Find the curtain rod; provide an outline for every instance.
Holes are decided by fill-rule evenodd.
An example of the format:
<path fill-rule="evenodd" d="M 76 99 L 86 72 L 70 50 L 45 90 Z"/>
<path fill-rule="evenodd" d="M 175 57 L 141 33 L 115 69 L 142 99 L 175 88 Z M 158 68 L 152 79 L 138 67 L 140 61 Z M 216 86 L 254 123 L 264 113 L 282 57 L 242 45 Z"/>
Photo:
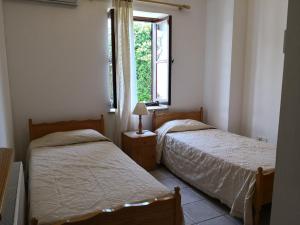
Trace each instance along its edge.
<path fill-rule="evenodd" d="M 153 0 L 136 0 L 139 2 L 151 3 L 165 5 L 176 7 L 180 10 L 185 9 L 191 9 L 191 6 L 190 5 L 182 4 L 178 4 L 165 2 Z"/>
<path fill-rule="evenodd" d="M 137 0 L 135 1 L 146 3 L 158 4 L 162 5 L 166 5 L 174 7 L 176 7 L 180 10 L 185 9 L 191 9 L 191 6 L 190 5 L 182 4 L 178 4 L 165 2 L 161 1 L 153 0 Z M 94 0 L 89 0 L 92 1 Z"/>

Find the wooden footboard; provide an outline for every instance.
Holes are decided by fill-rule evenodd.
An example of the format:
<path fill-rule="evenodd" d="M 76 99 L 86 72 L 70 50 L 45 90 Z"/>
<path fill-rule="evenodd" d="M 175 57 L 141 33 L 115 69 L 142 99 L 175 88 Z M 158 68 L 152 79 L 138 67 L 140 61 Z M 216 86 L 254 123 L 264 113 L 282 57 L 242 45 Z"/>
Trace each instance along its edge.
<path fill-rule="evenodd" d="M 176 187 L 174 192 L 172 196 L 155 200 L 132 204 L 127 204 L 117 209 L 108 209 L 76 218 L 71 219 L 67 221 L 62 221 L 52 225 L 183 225 L 183 216 L 182 212 L 181 203 L 180 188 Z M 31 219 L 31 225 L 37 225 L 40 223 L 35 219 Z"/>
<path fill-rule="evenodd" d="M 255 225 L 259 225 L 260 223 L 260 218 L 261 210 L 263 205 L 268 204 L 272 202 L 272 198 L 273 188 L 274 178 L 275 172 L 270 172 L 268 173 L 263 171 L 263 170 L 260 166 L 257 171 L 256 178 L 255 191 L 253 203 L 254 213 L 253 212 L 254 218 L 254 223 Z"/>

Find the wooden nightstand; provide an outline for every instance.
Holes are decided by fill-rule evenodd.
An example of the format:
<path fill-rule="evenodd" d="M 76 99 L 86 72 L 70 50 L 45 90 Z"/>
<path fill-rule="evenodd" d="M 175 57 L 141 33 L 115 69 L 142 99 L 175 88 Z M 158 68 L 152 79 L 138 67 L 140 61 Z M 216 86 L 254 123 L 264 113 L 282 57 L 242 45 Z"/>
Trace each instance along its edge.
<path fill-rule="evenodd" d="M 131 131 L 129 132 L 124 132 L 122 135 L 122 148 L 124 152 L 128 155 L 141 166 L 145 169 L 147 170 L 151 170 L 155 168 L 156 166 L 156 134 L 150 131 L 144 131 L 145 133 L 140 135 L 135 132 L 137 131 Z"/>

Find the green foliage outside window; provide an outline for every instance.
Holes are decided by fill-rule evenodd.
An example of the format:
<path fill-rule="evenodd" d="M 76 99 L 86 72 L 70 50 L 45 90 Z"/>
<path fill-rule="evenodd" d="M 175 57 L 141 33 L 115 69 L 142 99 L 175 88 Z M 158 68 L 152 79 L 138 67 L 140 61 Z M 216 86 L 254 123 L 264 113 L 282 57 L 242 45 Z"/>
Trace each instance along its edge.
<path fill-rule="evenodd" d="M 136 72 L 137 76 L 137 87 L 138 101 L 151 102 L 152 100 L 152 65 L 151 67 L 152 58 L 151 23 L 145 22 L 134 22 L 135 47 Z"/>

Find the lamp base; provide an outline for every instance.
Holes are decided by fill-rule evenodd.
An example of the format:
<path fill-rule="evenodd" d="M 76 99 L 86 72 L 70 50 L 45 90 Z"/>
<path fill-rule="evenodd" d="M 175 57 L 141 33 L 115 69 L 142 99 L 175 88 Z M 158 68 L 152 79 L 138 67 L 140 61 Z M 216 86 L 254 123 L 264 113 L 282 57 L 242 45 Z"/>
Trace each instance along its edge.
<path fill-rule="evenodd" d="M 142 127 L 142 117 L 143 116 L 139 115 L 139 124 L 138 131 L 136 133 L 141 135 L 142 134 L 144 133 Z"/>

